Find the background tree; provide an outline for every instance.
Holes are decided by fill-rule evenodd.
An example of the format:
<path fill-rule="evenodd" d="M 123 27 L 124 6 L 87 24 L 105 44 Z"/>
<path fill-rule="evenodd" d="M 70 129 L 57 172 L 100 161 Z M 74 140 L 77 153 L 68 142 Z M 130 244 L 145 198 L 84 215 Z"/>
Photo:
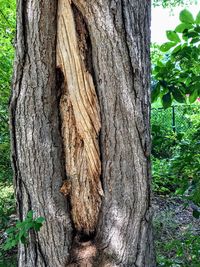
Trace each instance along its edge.
<path fill-rule="evenodd" d="M 173 99 L 180 103 L 186 103 L 187 96 L 189 96 L 189 102 L 193 104 L 200 94 L 199 84 L 200 86 L 199 75 L 200 67 L 199 69 L 200 51 L 200 11 L 195 18 L 186 8 L 179 13 L 180 24 L 174 30 L 170 30 L 166 32 L 167 37 L 169 41 L 161 45 L 160 48 L 154 46 L 155 55 L 153 56 L 152 73 L 152 102 L 156 101 L 159 96 L 162 100 L 164 108 L 167 108 L 171 106 Z M 158 53 L 159 48 L 161 52 Z"/>
<path fill-rule="evenodd" d="M 10 107 L 11 119 L 12 157 L 19 216 L 22 221 L 29 210 L 34 210 L 36 215 L 45 217 L 46 221 L 40 232 L 31 231 L 29 244 L 19 246 L 19 266 L 64 266 L 71 264 L 89 264 L 99 266 L 155 266 L 154 261 L 151 227 L 150 180 L 149 158 L 150 154 L 149 115 L 149 106 L 150 64 L 149 57 L 150 35 L 150 2 L 138 0 L 132 1 L 87 1 L 81 0 L 67 1 L 59 0 L 57 9 L 57 1 L 46 1 L 17 0 L 17 40 L 12 97 Z M 59 192 L 63 183 L 62 192 L 67 195 L 67 199 Z"/>

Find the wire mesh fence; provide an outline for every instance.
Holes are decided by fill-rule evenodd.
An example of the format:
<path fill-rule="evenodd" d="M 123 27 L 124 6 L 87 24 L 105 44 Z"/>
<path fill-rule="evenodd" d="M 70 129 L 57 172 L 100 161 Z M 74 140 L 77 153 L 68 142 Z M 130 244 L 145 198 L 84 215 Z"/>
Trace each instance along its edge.
<path fill-rule="evenodd" d="M 200 105 L 176 105 L 178 106 L 173 106 L 167 109 L 161 108 L 152 108 L 151 113 L 151 124 L 154 125 L 158 125 L 167 130 L 168 131 L 172 131 L 178 133 L 186 131 L 188 128 L 192 127 L 192 122 L 191 124 L 190 116 L 196 114 L 200 114 Z"/>

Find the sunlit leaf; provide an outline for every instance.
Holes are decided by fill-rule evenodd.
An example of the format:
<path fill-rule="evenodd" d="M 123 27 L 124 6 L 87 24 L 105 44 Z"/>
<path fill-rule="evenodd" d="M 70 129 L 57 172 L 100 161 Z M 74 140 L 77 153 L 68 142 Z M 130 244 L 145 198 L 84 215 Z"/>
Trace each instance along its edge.
<path fill-rule="evenodd" d="M 196 17 L 195 23 L 196 22 L 198 24 L 200 24 L 200 11 L 199 11 Z"/>
<path fill-rule="evenodd" d="M 189 101 L 190 103 L 194 103 L 198 96 L 198 90 L 197 89 L 195 90 L 191 93 L 189 97 Z"/>
<path fill-rule="evenodd" d="M 188 25 L 184 23 L 179 24 L 175 29 L 175 32 L 182 33 L 185 29 L 189 29 L 191 27 L 189 26 L 188 28 Z"/>
<path fill-rule="evenodd" d="M 190 23 L 190 24 L 194 23 L 194 19 L 192 13 L 186 9 L 185 9 L 181 11 L 179 17 L 180 21 L 184 23 Z"/>
<path fill-rule="evenodd" d="M 168 39 L 173 42 L 177 42 L 176 43 L 180 41 L 180 39 L 178 35 L 175 31 L 167 31 L 166 34 Z"/>
<path fill-rule="evenodd" d="M 172 47 L 176 46 L 177 43 L 173 42 L 167 42 L 165 43 L 160 46 L 160 50 L 163 52 L 165 52 L 169 51 Z"/>

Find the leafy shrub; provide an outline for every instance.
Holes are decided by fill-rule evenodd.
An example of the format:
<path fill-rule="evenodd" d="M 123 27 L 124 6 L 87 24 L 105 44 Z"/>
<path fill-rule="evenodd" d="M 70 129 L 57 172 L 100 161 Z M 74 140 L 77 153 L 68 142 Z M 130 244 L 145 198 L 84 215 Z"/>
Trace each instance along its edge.
<path fill-rule="evenodd" d="M 39 217 L 35 219 L 33 217 L 33 211 L 29 211 L 27 214 L 26 218 L 22 221 L 18 221 L 15 226 L 8 229 L 7 229 L 6 233 L 8 234 L 8 237 L 3 247 L 4 250 L 9 250 L 14 247 L 18 245 L 18 243 L 22 243 L 24 244 L 28 242 L 28 234 L 30 230 L 34 230 L 37 232 L 39 231 L 42 226 L 45 219 L 43 217 Z"/>
<path fill-rule="evenodd" d="M 200 174 L 200 114 L 196 114 L 189 117 L 193 126 L 186 131 L 182 140 L 179 144 L 175 151 L 174 156 L 171 160 L 170 172 L 172 173 L 176 180 L 176 182 L 180 188 L 177 193 L 187 193 L 189 199 L 193 200 L 196 204 L 200 205 L 200 178 L 199 180 Z"/>
<path fill-rule="evenodd" d="M 5 229 L 6 228 L 10 218 L 10 215 L 14 213 L 15 209 L 15 202 L 13 188 L 11 185 L 7 185 L 4 183 L 0 183 L 0 227 L 1 229 Z"/>
<path fill-rule="evenodd" d="M 189 99 L 190 103 L 194 102 L 200 94 L 200 82 L 198 77 L 200 70 L 199 62 L 200 60 L 200 11 L 195 19 L 194 19 L 192 15 L 187 9 L 181 11 L 179 17 L 180 23 L 175 30 L 171 30 L 166 32 L 167 37 L 169 41 L 160 46 L 160 51 L 163 52 L 163 58 L 159 54 L 159 58 L 153 57 L 157 62 L 153 62 L 152 73 L 152 102 L 156 101 L 160 96 L 164 108 L 167 108 L 171 106 L 173 100 L 182 103 L 186 103 L 186 95 L 189 94 Z"/>
<path fill-rule="evenodd" d="M 196 267 L 194 266 L 199 267 L 200 249 L 199 251 L 200 245 L 200 236 L 187 231 L 180 239 L 172 239 L 169 241 L 165 243 L 163 242 L 159 242 L 157 248 L 157 258 L 158 266 L 169 267 L 167 266 L 174 267 L 191 267 L 189 266 Z"/>
<path fill-rule="evenodd" d="M 175 193 L 187 195 L 188 199 L 193 201 L 199 205 L 200 203 L 200 182 L 199 180 L 200 168 L 200 111 L 199 105 L 193 106 L 184 106 L 176 107 L 176 111 L 180 112 L 176 116 L 176 123 L 177 121 L 176 130 L 186 130 L 176 133 L 170 130 L 171 124 L 171 117 L 170 109 L 168 109 L 163 112 L 157 112 L 154 116 L 152 126 L 152 156 L 153 185 L 154 191 L 159 194 L 167 194 L 177 192 Z"/>
<path fill-rule="evenodd" d="M 167 129 L 162 125 L 156 124 L 152 124 L 152 155 L 157 158 L 163 159 L 164 158 L 169 158 L 172 156 L 174 149 L 176 141 L 176 134 L 171 130 Z"/>
<path fill-rule="evenodd" d="M 9 183 L 11 186 L 12 182 L 12 171 L 10 157 L 10 146 L 9 142 L 2 142 L 4 143 L 0 143 L 0 180 L 1 184 L 3 182 L 7 184 Z"/>
<path fill-rule="evenodd" d="M 9 139 L 8 128 L 8 103 L 10 92 L 10 88 L 12 71 L 12 67 L 14 55 L 14 47 L 15 25 L 15 18 L 16 0 L 3 1 L 5 0 L 0 0 L 0 5 L 1 9 L 0 16 L 0 29 L 1 27 L 0 36 L 0 48 L 1 46 L 0 53 L 0 142 L 1 144 L 5 142 L 8 143 Z"/>
<path fill-rule="evenodd" d="M 153 167 L 152 171 L 153 181 L 152 186 L 153 184 L 153 191 L 157 194 L 166 195 L 164 194 L 169 194 L 173 192 L 175 192 L 175 190 L 177 187 L 173 177 L 172 175 L 171 177 L 169 173 L 170 165 L 171 164 L 169 159 L 159 159 L 152 157 L 152 161 Z"/>

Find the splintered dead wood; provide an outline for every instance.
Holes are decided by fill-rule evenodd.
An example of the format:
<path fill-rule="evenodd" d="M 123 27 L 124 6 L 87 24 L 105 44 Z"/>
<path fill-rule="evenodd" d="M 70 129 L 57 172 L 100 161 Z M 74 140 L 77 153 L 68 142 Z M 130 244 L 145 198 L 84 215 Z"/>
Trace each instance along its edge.
<path fill-rule="evenodd" d="M 64 146 L 66 171 L 68 179 L 63 185 L 61 190 L 65 195 L 69 195 L 71 203 L 71 209 L 73 222 L 77 231 L 83 231 L 87 233 L 94 231 L 101 203 L 102 189 L 100 179 L 101 167 L 98 137 L 100 129 L 100 112 L 92 76 L 86 68 L 85 60 L 86 39 L 83 38 L 88 33 L 84 23 L 81 24 L 82 19 L 74 19 L 74 14 L 69 0 L 58 0 L 58 7 L 57 46 L 57 66 L 64 74 L 63 90 L 60 102 L 60 109 L 62 125 L 62 134 Z M 75 16 L 81 16 L 77 11 Z"/>

